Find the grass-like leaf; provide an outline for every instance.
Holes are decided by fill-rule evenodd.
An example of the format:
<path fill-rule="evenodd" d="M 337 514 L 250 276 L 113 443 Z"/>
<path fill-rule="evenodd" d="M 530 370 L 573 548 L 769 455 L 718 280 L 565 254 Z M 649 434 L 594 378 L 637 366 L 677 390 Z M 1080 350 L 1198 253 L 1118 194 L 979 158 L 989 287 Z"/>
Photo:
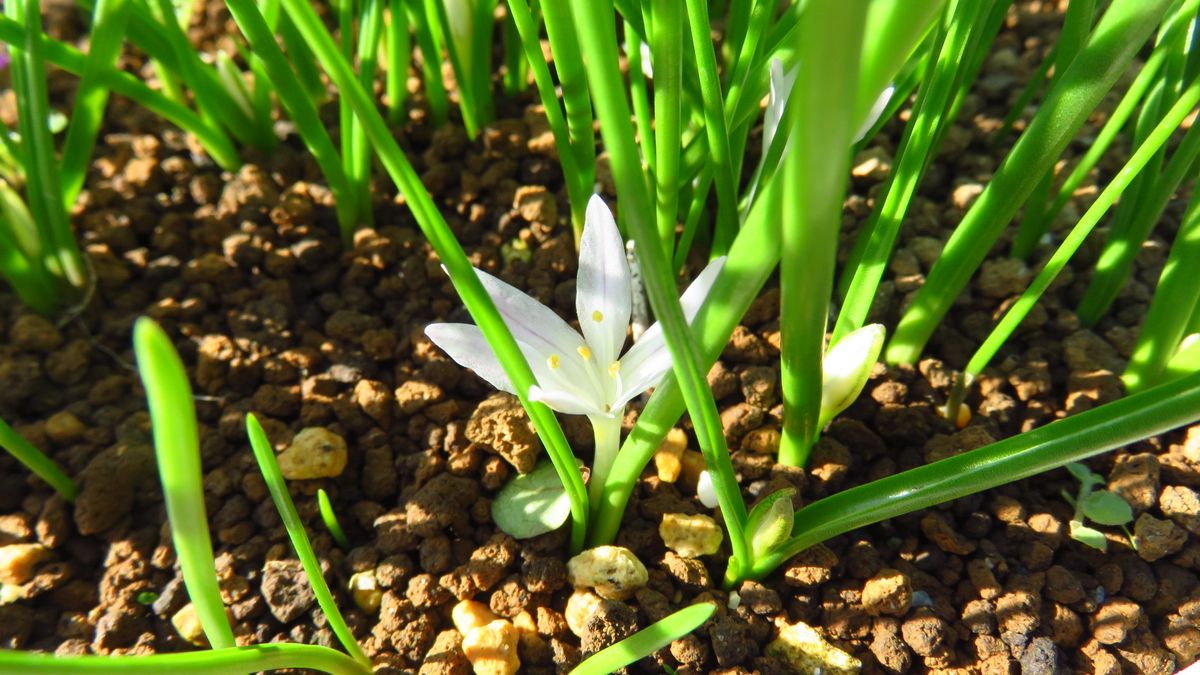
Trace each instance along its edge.
<path fill-rule="evenodd" d="M 29 675 L 69 673 L 73 675 L 160 675 L 165 672 L 174 675 L 234 675 L 283 669 L 307 669 L 323 671 L 332 675 L 369 675 L 371 669 L 330 648 L 312 645 L 285 643 L 244 646 L 183 653 L 124 656 L 96 655 L 72 656 L 5 650 L 0 650 L 0 673 Z"/>
<path fill-rule="evenodd" d="M 257 419 L 252 415 L 247 415 L 246 422 L 250 443 L 264 480 L 299 559 L 304 569 L 318 603 L 325 615 L 331 629 L 354 660 L 369 669 L 372 664 L 362 651 L 340 612 L 326 582 L 302 521 L 291 498 L 271 445 Z"/>
<path fill-rule="evenodd" d="M 572 675 L 606 675 L 632 664 L 666 646 L 676 639 L 686 636 L 699 627 L 712 616 L 716 608 L 715 604 L 706 602 L 693 605 L 673 613 L 648 627 L 590 656 L 572 671 Z"/>
<path fill-rule="evenodd" d="M 55 462 L 30 443 L 5 422 L 0 419 L 0 446 L 25 466 L 49 484 L 66 500 L 73 501 L 79 492 L 77 486 L 58 466 Z"/>
<path fill-rule="evenodd" d="M 197 425 L 191 390 L 182 362 L 165 332 L 149 318 L 142 317 L 134 325 L 133 340 L 138 369 L 147 397 L 152 425 L 156 458 L 174 544 L 185 585 L 210 644 L 217 649 L 235 646 L 234 638 L 219 590 L 205 505 Z"/>
<path fill-rule="evenodd" d="M 1200 371 L 1188 376 L 1013 437 L 962 454 L 861 485 L 811 503 L 797 512 L 791 540 L 772 554 L 756 561 L 748 576 L 761 579 L 789 557 L 831 537 L 890 518 L 1038 474 L 1193 422 L 1200 418 Z"/>
<path fill-rule="evenodd" d="M 350 543 L 341 526 L 328 495 L 324 489 L 318 489 L 317 493 L 318 509 L 324 525 L 340 548 L 347 551 L 351 548 Z"/>

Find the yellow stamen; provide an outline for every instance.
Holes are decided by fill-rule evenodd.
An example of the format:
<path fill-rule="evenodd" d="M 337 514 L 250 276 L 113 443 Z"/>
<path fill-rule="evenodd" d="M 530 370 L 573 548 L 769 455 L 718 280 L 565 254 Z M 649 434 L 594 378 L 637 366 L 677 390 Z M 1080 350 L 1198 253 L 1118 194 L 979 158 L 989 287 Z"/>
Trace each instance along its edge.
<path fill-rule="evenodd" d="M 553 354 L 548 357 L 547 362 L 550 369 L 555 369 L 559 368 L 560 362 L 560 358 L 558 354 Z"/>
<path fill-rule="evenodd" d="M 577 351 L 581 358 L 586 361 L 591 359 L 592 354 L 590 350 L 587 346 L 577 346 Z"/>
<path fill-rule="evenodd" d="M 593 321 L 598 323 L 603 321 L 604 317 L 603 313 L 599 310 L 593 310 L 591 317 Z"/>
<path fill-rule="evenodd" d="M 608 369 L 608 373 L 611 377 L 616 378 L 620 370 L 620 365 L 619 361 L 614 361 L 609 365 Z"/>

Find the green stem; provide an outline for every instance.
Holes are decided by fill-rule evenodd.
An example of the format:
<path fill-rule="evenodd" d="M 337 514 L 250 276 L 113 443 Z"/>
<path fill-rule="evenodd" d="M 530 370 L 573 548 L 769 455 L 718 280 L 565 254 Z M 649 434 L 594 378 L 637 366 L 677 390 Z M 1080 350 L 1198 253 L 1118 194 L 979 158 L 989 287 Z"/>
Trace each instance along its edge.
<path fill-rule="evenodd" d="M 655 19 L 652 29 L 651 50 L 654 67 L 654 134 L 656 138 L 655 187 L 657 228 L 665 250 L 672 253 L 679 207 L 679 172 L 682 144 L 682 84 L 683 34 L 678 28 L 683 20 L 679 3 L 674 0 L 654 0 L 653 7 Z"/>
<path fill-rule="evenodd" d="M 727 253 L 738 228 L 737 217 L 737 178 L 733 170 L 728 129 L 714 47 L 710 37 L 711 31 L 706 0 L 686 0 L 688 22 L 701 91 L 710 162 L 713 167 L 714 183 L 717 194 L 717 213 L 713 236 L 711 255 L 716 257 Z"/>
<path fill-rule="evenodd" d="M 843 113 L 854 108 L 858 70 L 867 1 L 848 1 L 835 3 L 816 3 L 808 7 L 797 48 L 803 64 L 791 95 L 797 99 L 793 117 L 781 126 L 794 145 L 783 159 L 782 223 L 782 253 L 780 265 L 781 389 L 784 407 L 784 418 L 778 462 L 792 466 L 803 466 L 818 436 L 822 389 L 822 362 L 825 351 L 825 332 L 834 273 L 853 132 L 852 118 Z"/>
<path fill-rule="evenodd" d="M 591 505 L 591 523 L 602 517 L 601 511 L 603 504 L 602 495 L 618 455 L 623 414 L 623 409 L 610 416 L 589 416 L 595 438 L 595 452 L 589 480 L 589 501 Z"/>
<path fill-rule="evenodd" d="M 1189 318 L 1200 304 L 1200 284 L 1195 283 L 1194 271 L 1200 262 L 1200 190 L 1194 189 L 1189 206 L 1160 277 L 1128 365 L 1122 377 L 1128 392 L 1134 393 L 1159 383 L 1171 358 L 1186 333 Z"/>
<path fill-rule="evenodd" d="M 562 0 L 552 0 L 541 4 L 546 32 L 551 48 L 555 69 L 561 88 L 570 140 L 568 149 L 575 154 L 576 165 L 584 173 L 580 181 L 586 176 L 589 194 L 595 180 L 596 146 L 592 105 L 588 92 L 588 81 L 580 46 L 569 3 Z M 635 17 L 627 16 L 627 20 L 634 21 Z M 641 22 L 640 12 L 635 21 Z M 579 208 L 586 209 L 586 202 Z"/>

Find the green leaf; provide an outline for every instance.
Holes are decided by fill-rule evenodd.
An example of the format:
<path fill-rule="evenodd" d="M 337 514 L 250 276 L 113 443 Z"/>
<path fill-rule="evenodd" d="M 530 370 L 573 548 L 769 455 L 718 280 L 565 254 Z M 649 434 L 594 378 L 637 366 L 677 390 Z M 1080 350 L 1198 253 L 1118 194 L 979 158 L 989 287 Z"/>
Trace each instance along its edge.
<path fill-rule="evenodd" d="M 621 641 L 592 655 L 572 671 L 572 675 L 601 675 L 614 672 L 643 658 L 668 645 L 674 640 L 685 636 L 698 628 L 711 617 L 717 607 L 714 603 L 706 602 L 692 605 L 674 613 Z"/>
<path fill-rule="evenodd" d="M 1107 540 L 1103 534 L 1097 530 L 1083 525 L 1078 521 L 1073 520 L 1070 524 L 1070 536 L 1077 541 L 1086 545 L 1097 549 L 1101 551 L 1107 551 Z"/>
<path fill-rule="evenodd" d="M 796 490 L 786 487 L 766 497 L 753 507 L 747 519 L 746 532 L 750 539 L 752 555 L 756 558 L 768 554 L 790 536 L 794 520 L 794 515 L 791 499 Z"/>
<path fill-rule="evenodd" d="M 1070 472 L 1072 476 L 1082 484 L 1086 484 L 1090 481 L 1093 474 L 1089 468 L 1084 464 L 1080 462 L 1073 462 L 1066 465 L 1065 468 Z"/>
<path fill-rule="evenodd" d="M 566 492 L 551 462 L 543 461 L 528 474 L 516 476 L 501 489 L 492 505 L 493 520 L 501 530 L 518 539 L 530 538 L 556 529 L 565 522 L 570 513 L 570 503 Z"/>
<path fill-rule="evenodd" d="M 1100 490 L 1088 494 L 1080 502 L 1081 511 L 1088 519 L 1102 525 L 1122 525 L 1133 520 L 1132 510 L 1128 503 L 1117 494 L 1107 490 Z"/>

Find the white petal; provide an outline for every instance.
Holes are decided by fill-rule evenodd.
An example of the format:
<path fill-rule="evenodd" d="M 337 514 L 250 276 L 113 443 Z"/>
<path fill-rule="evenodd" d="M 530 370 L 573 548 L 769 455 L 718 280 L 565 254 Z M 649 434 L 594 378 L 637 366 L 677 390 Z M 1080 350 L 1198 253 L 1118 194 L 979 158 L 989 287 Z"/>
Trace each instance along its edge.
<path fill-rule="evenodd" d="M 663 336 L 661 324 L 657 321 L 647 329 L 640 338 L 625 354 L 620 360 L 621 386 L 614 405 L 623 405 L 644 391 L 656 385 L 671 367 L 671 357 Z M 695 317 L 715 282 L 725 262 L 726 257 L 719 257 L 710 262 L 689 286 L 680 299 L 685 317 L 690 324 Z"/>
<path fill-rule="evenodd" d="M 871 109 L 867 112 L 867 117 L 862 124 L 855 135 L 853 142 L 856 143 L 864 138 L 867 133 L 872 129 L 883 113 L 895 92 L 895 85 L 890 85 L 884 89 L 873 103 Z"/>
<path fill-rule="evenodd" d="M 536 385 L 530 388 L 529 395 L 530 400 L 541 402 L 556 411 L 567 414 L 586 415 L 596 414 L 596 409 L 587 402 L 581 400 L 567 392 L 556 390 L 544 389 Z"/>
<path fill-rule="evenodd" d="M 822 396 L 820 422 L 822 426 L 847 407 L 855 400 L 865 385 L 882 348 L 885 336 L 885 328 L 880 324 L 871 324 L 862 327 L 845 336 L 828 350 L 823 359 L 822 368 Z"/>
<path fill-rule="evenodd" d="M 593 195 L 588 204 L 580 246 L 576 306 L 582 332 L 601 367 L 605 367 L 616 360 L 624 343 L 630 319 L 632 295 L 629 265 L 625 253 L 625 247 L 610 210 L 598 195 Z"/>
<path fill-rule="evenodd" d="M 459 364 L 474 371 L 477 375 L 499 390 L 511 393 L 516 393 L 490 347 L 477 326 L 468 324 L 446 323 L 437 323 L 426 326 L 425 333 L 433 342 Z"/>
<path fill-rule="evenodd" d="M 552 354 L 566 355 L 575 353 L 579 347 L 584 345 L 582 337 L 554 312 L 518 289 L 481 270 L 476 270 L 477 275 L 515 338 L 542 353 L 544 358 Z"/>

